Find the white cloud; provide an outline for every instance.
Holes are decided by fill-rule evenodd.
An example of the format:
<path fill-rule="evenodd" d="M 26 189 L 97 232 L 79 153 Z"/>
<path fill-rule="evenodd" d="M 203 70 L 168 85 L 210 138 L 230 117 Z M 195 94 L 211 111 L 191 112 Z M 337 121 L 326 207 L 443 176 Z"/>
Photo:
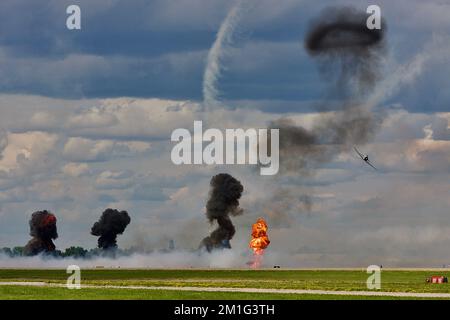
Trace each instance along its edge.
<path fill-rule="evenodd" d="M 69 176 L 74 177 L 79 177 L 84 175 L 88 173 L 89 171 L 89 166 L 85 163 L 67 163 L 62 169 L 63 173 Z"/>
<path fill-rule="evenodd" d="M 49 112 L 42 111 L 38 111 L 32 115 L 30 120 L 30 124 L 40 128 L 50 127 L 54 127 L 58 125 L 58 120 L 55 114 L 53 114 Z"/>
<path fill-rule="evenodd" d="M 63 149 L 63 154 L 64 158 L 73 161 L 81 162 L 86 161 L 105 161 L 112 158 L 120 156 L 128 156 L 149 150 L 150 144 L 145 142 L 133 141 L 128 142 L 109 140 L 94 140 L 77 137 L 73 137 L 68 139 Z"/>
<path fill-rule="evenodd" d="M 7 143 L 3 150 L 3 156 L 0 162 L 0 170 L 9 171 L 21 167 L 25 167 L 32 168 L 33 166 L 42 167 L 45 163 L 49 156 L 49 154 L 55 147 L 58 139 L 57 135 L 44 132 L 28 132 L 26 133 L 9 133 L 7 137 Z"/>
<path fill-rule="evenodd" d="M 69 138 L 64 146 L 63 153 L 64 157 L 72 161 L 98 161 L 105 160 L 107 156 L 111 153 L 114 147 L 114 141 L 108 140 L 103 140 L 97 141 L 84 138 Z"/>
<path fill-rule="evenodd" d="M 117 124 L 118 120 L 115 115 L 110 112 L 103 107 L 93 107 L 87 110 L 82 110 L 80 114 L 77 114 L 69 118 L 67 126 L 70 128 L 101 128 L 111 126 Z"/>
<path fill-rule="evenodd" d="M 99 174 L 96 180 L 96 185 L 101 189 L 123 189 L 128 188 L 133 185 L 133 177 L 131 171 L 104 171 Z"/>

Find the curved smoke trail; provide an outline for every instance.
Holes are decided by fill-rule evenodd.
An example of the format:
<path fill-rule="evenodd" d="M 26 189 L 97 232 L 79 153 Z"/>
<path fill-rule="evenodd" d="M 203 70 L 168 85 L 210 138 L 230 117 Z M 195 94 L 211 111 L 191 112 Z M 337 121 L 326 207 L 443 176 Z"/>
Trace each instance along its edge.
<path fill-rule="evenodd" d="M 218 104 L 218 99 L 220 94 L 217 88 L 217 83 L 223 69 L 221 65 L 223 59 L 226 55 L 230 46 L 232 45 L 235 32 L 238 25 L 242 18 L 244 9 L 243 0 L 238 0 L 234 6 L 230 10 L 221 25 L 216 37 L 216 39 L 208 54 L 206 67 L 204 72 L 203 83 L 203 97 L 204 105 L 207 107 L 213 106 Z"/>

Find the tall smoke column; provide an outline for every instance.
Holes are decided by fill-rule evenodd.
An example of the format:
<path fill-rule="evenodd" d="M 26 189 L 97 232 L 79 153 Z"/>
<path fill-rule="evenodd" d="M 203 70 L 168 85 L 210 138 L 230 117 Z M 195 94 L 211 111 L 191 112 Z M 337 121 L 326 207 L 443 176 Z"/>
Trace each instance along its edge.
<path fill-rule="evenodd" d="M 235 233 L 235 228 L 229 216 L 236 216 L 242 214 L 243 210 L 239 206 L 239 200 L 243 191 L 243 187 L 241 183 L 229 174 L 223 173 L 213 176 L 210 182 L 210 190 L 209 199 L 206 205 L 206 215 L 211 224 L 216 220 L 219 226 L 207 237 L 202 240 L 200 247 L 205 247 L 208 252 L 218 248 L 231 248 L 230 241 Z"/>
<path fill-rule="evenodd" d="M 260 268 L 262 258 L 264 254 L 265 249 L 269 246 L 270 242 L 267 234 L 268 226 L 266 222 L 263 218 L 258 218 L 256 222 L 252 226 L 252 238 L 250 241 L 249 246 L 253 251 L 253 261 L 250 265 L 254 268 Z"/>
<path fill-rule="evenodd" d="M 107 208 L 102 214 L 98 222 L 95 222 L 91 229 L 91 234 L 95 236 L 101 236 L 98 240 L 98 247 L 104 249 L 113 249 L 117 248 L 116 239 L 118 234 L 122 234 L 127 226 L 131 220 L 129 216 L 127 211 L 119 211 L 115 209 Z"/>
<path fill-rule="evenodd" d="M 319 164 L 331 160 L 333 156 L 342 151 L 348 150 L 352 145 L 366 143 L 372 138 L 378 125 L 377 118 L 366 105 L 367 94 L 371 93 L 380 77 L 380 60 L 384 54 L 384 34 L 386 26 L 383 20 L 381 29 L 369 30 L 366 25 L 367 13 L 349 7 L 325 9 L 320 16 L 312 21 L 305 40 L 305 47 L 307 51 L 318 63 L 319 68 L 325 79 L 332 84 L 328 96 L 319 107 L 323 110 L 338 109 L 333 113 L 322 113 L 313 123 L 309 130 L 297 125 L 291 118 L 285 118 L 272 122 L 271 127 L 280 128 L 280 156 L 282 168 L 290 170 L 300 170 L 300 173 L 307 174 Z"/>
<path fill-rule="evenodd" d="M 46 210 L 42 211 L 38 211 L 33 213 L 29 222 L 30 228 L 30 234 L 33 238 L 28 242 L 24 248 L 24 255 L 34 255 L 38 254 L 42 252 L 51 252 L 55 250 L 55 246 L 52 240 L 57 239 L 58 237 L 56 223 L 57 219 L 54 215 Z"/>

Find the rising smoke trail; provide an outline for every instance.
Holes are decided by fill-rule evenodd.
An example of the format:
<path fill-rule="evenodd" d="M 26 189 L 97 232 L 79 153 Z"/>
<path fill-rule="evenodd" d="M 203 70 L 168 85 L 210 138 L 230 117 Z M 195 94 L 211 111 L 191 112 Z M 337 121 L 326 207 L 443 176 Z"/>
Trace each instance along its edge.
<path fill-rule="evenodd" d="M 200 245 L 200 248 L 205 248 L 210 253 L 213 249 L 226 248 L 231 248 L 230 241 L 235 233 L 235 228 L 229 216 L 236 216 L 242 214 L 243 210 L 239 206 L 239 200 L 243 191 L 243 187 L 241 183 L 229 174 L 222 173 L 215 176 L 213 176 L 210 182 L 210 194 L 206 206 L 206 216 L 211 223 L 216 220 L 219 226 L 208 236 L 203 239 Z"/>
<path fill-rule="evenodd" d="M 57 218 L 51 213 L 46 210 L 42 211 L 38 211 L 33 213 L 31 218 L 29 222 L 30 228 L 30 234 L 33 238 L 25 245 L 23 253 L 28 256 L 35 255 L 44 252 L 51 252 L 55 250 L 55 246 L 52 240 L 57 239 L 58 237 L 56 225 Z"/>
<path fill-rule="evenodd" d="M 95 222 L 91 230 L 91 234 L 95 236 L 99 236 L 98 243 L 98 247 L 104 249 L 113 249 L 117 248 L 116 239 L 118 234 L 122 234 L 127 226 L 131 220 L 127 212 L 128 211 L 119 211 L 115 209 L 107 208 L 102 214 L 98 222 Z"/>
<path fill-rule="evenodd" d="M 217 88 L 217 83 L 221 75 L 223 69 L 222 65 L 222 61 L 226 56 L 229 50 L 229 47 L 233 45 L 235 31 L 243 16 L 245 7 L 244 4 L 244 0 L 238 0 L 228 13 L 221 25 L 216 37 L 216 39 L 208 54 L 206 67 L 204 72 L 203 83 L 203 99 L 205 107 L 213 107 L 218 105 L 219 91 Z"/>
<path fill-rule="evenodd" d="M 390 97 L 398 91 L 400 87 L 411 83 L 421 74 L 426 63 L 438 52 L 444 48 L 436 47 L 438 45 L 433 41 L 427 45 L 425 50 L 417 54 L 410 60 L 398 66 L 391 66 L 390 69 L 394 70 L 386 79 L 382 80 L 375 91 L 367 98 L 367 107 L 370 109 Z"/>

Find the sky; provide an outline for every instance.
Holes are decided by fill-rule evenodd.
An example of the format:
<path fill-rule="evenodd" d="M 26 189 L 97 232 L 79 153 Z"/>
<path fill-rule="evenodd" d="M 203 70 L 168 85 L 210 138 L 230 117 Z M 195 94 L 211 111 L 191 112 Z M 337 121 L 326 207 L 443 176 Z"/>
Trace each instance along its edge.
<path fill-rule="evenodd" d="M 174 165 L 170 160 L 172 131 L 177 128 L 192 130 L 194 120 L 205 120 L 211 128 L 261 128 L 278 119 L 289 118 L 309 129 L 323 115 L 335 116 L 339 112 L 327 98 L 329 83 L 315 60 L 305 51 L 304 40 L 311 21 L 329 6 L 352 6 L 363 11 L 374 1 L 226 0 L 84 0 L 3 0 L 0 8 L 0 247 L 25 245 L 30 238 L 28 221 L 33 211 L 48 209 L 57 215 L 59 238 L 54 242 L 60 250 L 71 245 L 95 248 L 97 239 L 89 234 L 91 226 L 107 207 L 128 210 L 132 221 L 118 241 L 120 247 L 150 251 L 167 248 L 172 238 L 178 250 L 188 252 L 197 248 L 200 242 L 213 228 L 206 219 L 205 210 L 211 176 L 221 172 L 230 173 L 244 184 L 244 193 L 240 202 L 245 214 L 232 218 L 237 231 L 231 243 L 233 255 L 246 257 L 250 254 L 248 246 L 252 223 L 260 216 L 267 218 L 271 243 L 266 253 L 267 262 L 297 267 L 397 266 L 440 266 L 450 263 L 450 90 L 450 3 L 442 0 L 422 1 L 418 0 L 376 1 L 387 24 L 385 53 L 380 57 L 380 81 L 367 98 L 373 105 L 371 112 L 379 118 L 374 135 L 358 148 L 369 154 L 378 171 L 366 166 L 350 148 L 341 149 L 328 160 L 308 171 L 282 170 L 275 176 L 263 176 L 252 166 Z M 81 7 L 81 30 L 67 30 L 65 9 L 73 3 Z M 214 103 L 205 108 L 205 78 L 212 83 Z M 177 259 L 169 259 L 171 264 L 177 264 Z"/>

